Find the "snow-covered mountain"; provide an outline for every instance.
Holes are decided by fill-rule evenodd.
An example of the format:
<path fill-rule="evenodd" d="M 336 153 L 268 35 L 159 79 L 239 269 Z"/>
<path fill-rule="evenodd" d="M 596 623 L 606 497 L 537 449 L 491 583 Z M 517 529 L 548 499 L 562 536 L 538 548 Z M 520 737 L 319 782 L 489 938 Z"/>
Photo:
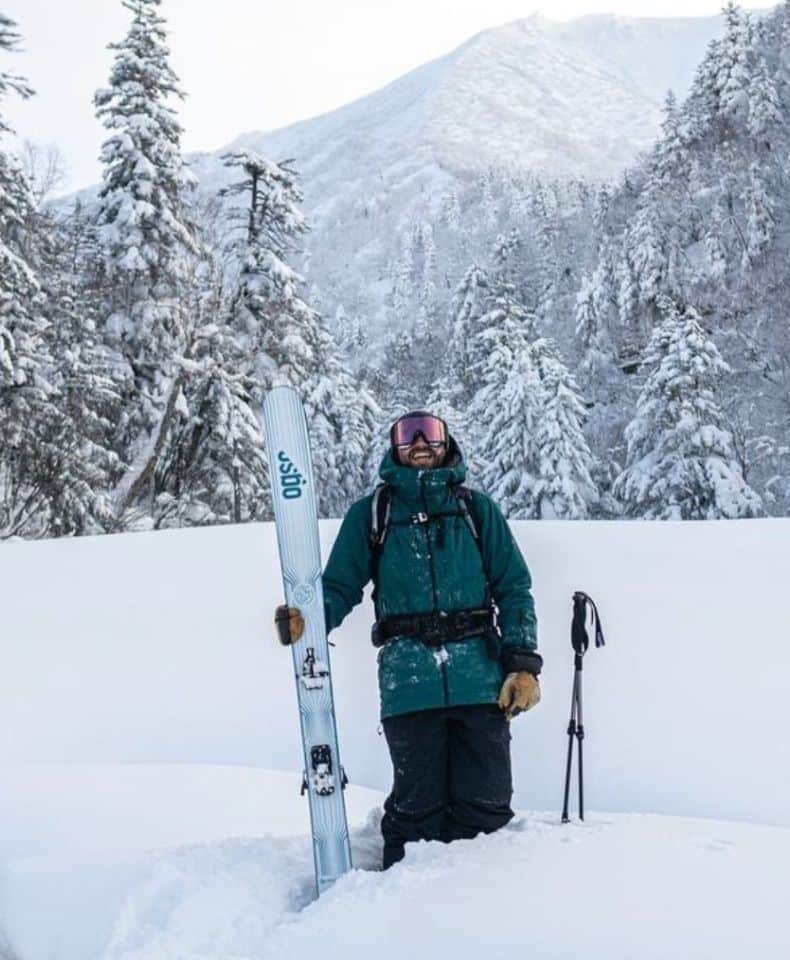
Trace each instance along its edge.
<path fill-rule="evenodd" d="M 663 98 L 670 87 L 682 99 L 709 41 L 722 32 L 723 17 L 687 18 L 636 18 L 597 14 L 561 24 L 536 15 L 479 33 L 450 53 L 412 71 L 379 90 L 327 114 L 271 132 L 246 132 L 218 151 L 191 155 L 189 159 L 205 196 L 213 196 L 230 178 L 221 158 L 229 151 L 249 149 L 276 161 L 290 159 L 303 180 L 305 213 L 311 227 L 300 268 L 310 282 L 309 300 L 331 321 L 340 307 L 363 324 L 375 344 L 391 321 L 385 304 L 392 295 L 392 271 L 406 235 L 417 221 L 435 223 L 443 201 L 456 190 L 477 189 L 473 181 L 491 168 L 551 179 L 612 180 L 651 146 L 659 130 Z M 470 263 L 460 262 L 439 281 L 451 290 Z"/>
<path fill-rule="evenodd" d="M 605 16 L 586 17 L 563 24 L 535 16 L 482 32 L 452 52 L 405 75 L 384 88 L 328 114 L 272 132 L 247 132 L 221 151 L 194 157 L 194 166 L 206 185 L 214 181 L 218 156 L 228 149 L 251 147 L 275 159 L 292 158 L 304 179 L 308 209 L 315 226 L 337 214 L 345 190 L 357 196 L 426 192 L 433 178 L 503 166 L 554 176 L 614 177 L 652 142 L 659 126 L 661 100 L 669 87 L 683 95 L 706 45 L 720 31 L 721 17 L 656 19 Z"/>
<path fill-rule="evenodd" d="M 680 97 L 686 93 L 707 44 L 721 31 L 723 20 L 720 15 L 709 17 L 631 17 L 607 14 L 584 16 L 565 23 L 555 22 L 536 14 L 527 21 L 568 48 L 602 60 L 629 83 L 661 101 L 670 87 Z M 751 11 L 753 16 L 760 16 L 762 11 Z"/>
<path fill-rule="evenodd" d="M 388 275 L 399 248 L 399 239 L 417 217 L 433 221 L 444 195 L 492 167 L 550 178 L 613 179 L 652 143 L 659 129 L 662 100 L 669 86 L 683 96 L 707 44 L 721 30 L 721 17 L 660 20 L 606 16 L 585 17 L 563 25 L 535 16 L 480 33 L 449 54 L 412 71 L 382 89 L 330 113 L 272 132 L 247 132 L 222 150 L 190 158 L 205 192 L 214 193 L 227 179 L 220 157 L 229 150 L 252 149 L 274 160 L 292 159 L 303 180 L 306 213 L 312 229 L 303 266 L 312 287 L 312 301 L 330 318 L 340 305 L 374 329 L 385 325 L 382 305 L 389 292 Z"/>

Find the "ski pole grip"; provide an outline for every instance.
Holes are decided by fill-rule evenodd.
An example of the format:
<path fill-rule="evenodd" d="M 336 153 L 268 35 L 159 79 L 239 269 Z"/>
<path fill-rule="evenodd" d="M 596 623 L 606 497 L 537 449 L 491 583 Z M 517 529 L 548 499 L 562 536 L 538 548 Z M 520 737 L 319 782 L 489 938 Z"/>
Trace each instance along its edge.
<path fill-rule="evenodd" d="M 604 637 L 597 608 L 592 598 L 582 591 L 575 591 L 573 595 L 573 613 L 571 631 L 571 643 L 577 657 L 583 657 L 589 646 L 589 639 L 586 624 L 588 607 L 591 613 L 591 618 L 595 631 L 595 647 L 602 647 L 605 643 Z"/>

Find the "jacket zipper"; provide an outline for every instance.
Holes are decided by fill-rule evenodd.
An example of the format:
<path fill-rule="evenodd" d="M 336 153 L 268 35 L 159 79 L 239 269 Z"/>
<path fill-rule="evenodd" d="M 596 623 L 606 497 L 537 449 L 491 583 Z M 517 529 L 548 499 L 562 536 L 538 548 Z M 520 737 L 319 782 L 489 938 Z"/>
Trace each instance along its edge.
<path fill-rule="evenodd" d="M 438 614 L 439 610 L 438 603 L 438 593 L 437 588 L 433 554 L 430 538 L 427 519 L 423 525 L 425 534 L 428 553 L 429 565 L 431 576 L 433 603 L 433 612 Z M 424 480 L 424 476 L 420 476 L 420 484 L 421 498 L 425 516 L 429 516 Z"/>
<path fill-rule="evenodd" d="M 434 614 L 439 615 L 438 594 L 433 553 L 427 519 L 424 527 L 431 577 Z M 438 649 L 440 656 L 440 670 L 442 678 L 445 706 L 449 707 L 449 693 L 446 669 L 446 663 L 444 659 L 445 648 L 442 644 Z M 429 516 L 424 480 L 424 476 L 420 476 L 420 487 L 422 504 L 425 516 Z"/>

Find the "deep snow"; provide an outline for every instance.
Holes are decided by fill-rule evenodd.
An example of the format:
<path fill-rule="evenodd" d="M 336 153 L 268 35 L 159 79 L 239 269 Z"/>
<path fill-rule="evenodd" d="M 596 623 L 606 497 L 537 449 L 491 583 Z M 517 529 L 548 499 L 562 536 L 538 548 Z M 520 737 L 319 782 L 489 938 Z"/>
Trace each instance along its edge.
<path fill-rule="evenodd" d="M 693 960 L 785 957 L 790 941 L 784 921 L 784 876 L 790 852 L 790 829 L 650 815 L 594 815 L 562 827 L 557 813 L 523 814 L 497 835 L 451 845 L 423 844 L 410 848 L 406 860 L 385 874 L 378 871 L 380 796 L 353 788 L 348 795 L 355 869 L 316 903 L 306 823 L 298 824 L 295 776 L 225 768 L 42 768 L 10 784 L 17 795 L 35 801 L 35 787 L 49 787 L 51 800 L 65 799 L 60 838 L 50 838 L 50 852 L 3 863 L 3 917 L 19 958 L 130 960 L 310 959 L 320 950 L 360 959 L 374 953 L 379 960 L 449 956 L 463 960 L 508 956 L 516 950 L 542 960 L 585 956 L 599 960 Z M 35 844 L 36 816 L 16 825 Z M 103 821 L 96 836 L 93 815 Z"/>
<path fill-rule="evenodd" d="M 281 593 L 272 528 L 264 525 L 6 545 L 0 553 L 5 653 L 0 685 L 0 920 L 20 960 L 313 957 L 319 943 L 332 950 L 342 937 L 347 956 L 453 953 L 460 958 L 525 950 L 536 958 L 603 957 L 784 957 L 789 945 L 779 901 L 790 844 L 790 775 L 784 721 L 789 662 L 784 599 L 790 566 L 790 519 L 714 523 L 514 523 L 513 527 L 533 572 L 545 669 L 543 704 L 513 724 L 516 806 L 533 812 L 499 835 L 447 848 L 424 844 L 392 873 L 356 872 L 313 906 L 306 804 L 298 795 L 300 750 L 290 659 L 274 641 L 270 614 Z M 343 761 L 353 781 L 349 798 L 356 865 L 372 872 L 380 854 L 375 818 L 390 777 L 386 749 L 376 732 L 375 653 L 368 643 L 368 605 L 336 632 L 333 659 Z M 588 805 L 595 812 L 587 825 L 558 825 L 571 677 L 570 596 L 579 587 L 592 594 L 601 610 L 608 645 L 586 660 L 585 702 Z M 338 524 L 321 524 L 325 556 Z"/>

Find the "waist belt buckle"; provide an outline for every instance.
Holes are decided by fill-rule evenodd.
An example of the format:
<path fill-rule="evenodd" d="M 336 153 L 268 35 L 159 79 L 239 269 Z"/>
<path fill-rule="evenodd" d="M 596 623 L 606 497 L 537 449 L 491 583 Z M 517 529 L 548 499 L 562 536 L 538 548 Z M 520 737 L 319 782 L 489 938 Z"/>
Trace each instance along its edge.
<path fill-rule="evenodd" d="M 447 641 L 448 633 L 447 614 L 443 612 L 439 613 L 426 622 L 422 630 L 422 637 L 427 646 L 437 647 L 442 645 Z"/>

